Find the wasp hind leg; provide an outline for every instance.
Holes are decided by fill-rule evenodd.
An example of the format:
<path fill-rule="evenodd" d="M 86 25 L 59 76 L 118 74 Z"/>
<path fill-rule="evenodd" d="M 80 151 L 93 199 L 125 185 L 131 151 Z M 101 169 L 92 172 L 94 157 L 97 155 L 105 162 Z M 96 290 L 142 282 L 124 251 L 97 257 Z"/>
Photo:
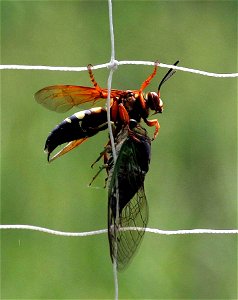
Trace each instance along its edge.
<path fill-rule="evenodd" d="M 107 98 L 107 93 L 103 92 L 102 88 L 100 87 L 94 77 L 92 70 L 92 66 L 90 63 L 87 67 L 89 73 L 90 79 L 94 86 L 96 90 L 100 93 L 102 99 L 103 98 Z"/>

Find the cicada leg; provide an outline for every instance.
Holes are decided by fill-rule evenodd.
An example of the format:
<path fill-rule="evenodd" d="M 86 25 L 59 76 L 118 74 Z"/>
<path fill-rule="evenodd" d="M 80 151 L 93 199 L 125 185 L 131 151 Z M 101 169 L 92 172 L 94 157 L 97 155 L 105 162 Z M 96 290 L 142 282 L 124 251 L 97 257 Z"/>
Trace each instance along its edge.
<path fill-rule="evenodd" d="M 92 169 L 96 163 L 103 157 L 104 157 L 104 163 L 105 165 L 108 159 L 107 158 L 107 154 L 110 150 L 111 146 L 110 148 L 110 139 L 106 145 L 105 144 L 104 150 L 100 153 L 99 157 L 95 160 L 91 166 Z"/>
<path fill-rule="evenodd" d="M 99 156 L 94 162 L 91 166 L 92 169 L 96 163 L 103 157 L 104 161 L 104 163 L 103 165 L 99 167 L 99 170 L 92 179 L 90 183 L 89 182 L 89 186 L 91 186 L 93 182 L 101 172 L 102 170 L 106 169 L 107 175 L 108 173 L 108 160 L 109 160 L 108 156 L 108 152 L 112 151 L 111 150 L 110 141 L 110 139 L 104 148 L 104 149 L 100 154 Z M 106 187 L 107 177 L 105 180 L 105 186 L 103 187 Z"/>
<path fill-rule="evenodd" d="M 89 184 L 90 187 L 94 181 L 101 172 L 103 170 L 108 168 L 108 165 L 104 165 L 100 166 L 98 171 L 94 176 Z M 106 184 L 105 185 L 106 187 Z"/>

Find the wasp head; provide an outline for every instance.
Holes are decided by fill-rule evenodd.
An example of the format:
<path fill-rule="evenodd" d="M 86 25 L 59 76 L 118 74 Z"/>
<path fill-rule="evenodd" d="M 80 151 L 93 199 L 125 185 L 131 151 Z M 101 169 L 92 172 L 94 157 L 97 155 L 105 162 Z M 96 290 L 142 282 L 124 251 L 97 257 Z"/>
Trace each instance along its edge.
<path fill-rule="evenodd" d="M 147 96 L 147 102 L 148 108 L 155 111 L 155 113 L 162 113 L 163 111 L 163 102 L 160 97 L 160 91 L 161 87 L 164 83 L 165 82 L 175 74 L 176 70 L 175 71 L 172 67 L 165 75 L 159 84 L 158 89 L 158 93 L 153 92 L 149 92 Z M 176 61 L 174 64 L 175 67 L 179 62 L 180 61 Z"/>
<path fill-rule="evenodd" d="M 149 92 L 147 96 L 147 104 L 149 108 L 150 109 L 154 111 L 156 112 L 154 113 L 162 113 L 163 111 L 163 102 L 159 96 L 160 95 L 154 92 Z"/>

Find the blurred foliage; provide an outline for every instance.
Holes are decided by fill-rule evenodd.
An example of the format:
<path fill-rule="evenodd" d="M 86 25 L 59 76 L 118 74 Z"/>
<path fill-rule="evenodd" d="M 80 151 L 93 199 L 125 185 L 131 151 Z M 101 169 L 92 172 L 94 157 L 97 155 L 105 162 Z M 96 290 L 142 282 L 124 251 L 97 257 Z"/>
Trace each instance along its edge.
<path fill-rule="evenodd" d="M 163 86 L 162 92 L 165 108 L 163 115 L 158 116 L 161 128 L 158 138 L 153 142 L 151 167 L 146 179 L 146 192 L 150 208 L 149 226 L 162 229 L 216 228 L 224 229 L 237 228 L 236 198 L 237 166 L 237 131 L 236 114 L 237 80 L 212 78 L 178 71 L 175 77 Z M 92 189 L 87 186 L 99 166 L 91 170 L 90 166 L 107 141 L 107 132 L 99 134 L 71 153 L 49 165 L 43 152 L 44 141 L 49 131 L 67 116 L 45 110 L 34 101 L 33 94 L 42 87 L 61 83 L 91 86 L 87 72 L 64 72 L 5 70 L 1 73 L 1 224 L 30 224 L 68 231 L 89 231 L 107 227 L 107 191 L 103 189 L 104 175 L 99 176 Z M 228 73 L 235 72 L 237 68 L 237 1 L 113 1 L 116 56 L 118 60 L 158 60 L 164 63 L 173 63 L 180 58 L 180 65 L 213 72 Z M 113 277 L 106 234 L 84 238 L 67 238 L 26 231 L 3 231 L 1 235 L 1 299 L 100 299 L 113 298 L 114 292 Z M 110 45 L 107 1 L 1 1 L 1 64 L 51 65 L 56 66 L 83 66 L 108 62 L 110 58 Z M 128 269 L 119 275 L 119 299 L 237 299 L 237 241 L 235 236 L 198 235 L 194 236 L 162 236 L 146 234 L 140 249 Z M 114 73 L 113 88 L 124 89 L 137 89 L 152 69 L 144 66 L 122 66 Z M 94 71 L 97 80 L 101 86 L 106 87 L 108 70 Z M 158 83 L 167 70 L 162 68 L 147 90 L 156 91 Z M 152 136 L 153 129 L 148 129 Z"/>

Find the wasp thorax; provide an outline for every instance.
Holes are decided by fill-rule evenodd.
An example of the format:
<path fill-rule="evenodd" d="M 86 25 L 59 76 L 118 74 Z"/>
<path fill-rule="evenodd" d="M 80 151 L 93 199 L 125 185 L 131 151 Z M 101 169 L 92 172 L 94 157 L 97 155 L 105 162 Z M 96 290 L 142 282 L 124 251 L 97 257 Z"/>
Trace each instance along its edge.
<path fill-rule="evenodd" d="M 147 100 L 148 106 L 151 110 L 153 110 L 157 113 L 162 113 L 163 109 L 163 102 L 157 93 L 153 92 L 149 92 L 147 96 Z"/>
<path fill-rule="evenodd" d="M 131 91 L 127 90 L 125 95 L 122 99 L 122 102 L 124 106 L 128 112 L 132 110 L 133 110 L 134 106 L 134 104 L 136 101 L 135 94 Z"/>

